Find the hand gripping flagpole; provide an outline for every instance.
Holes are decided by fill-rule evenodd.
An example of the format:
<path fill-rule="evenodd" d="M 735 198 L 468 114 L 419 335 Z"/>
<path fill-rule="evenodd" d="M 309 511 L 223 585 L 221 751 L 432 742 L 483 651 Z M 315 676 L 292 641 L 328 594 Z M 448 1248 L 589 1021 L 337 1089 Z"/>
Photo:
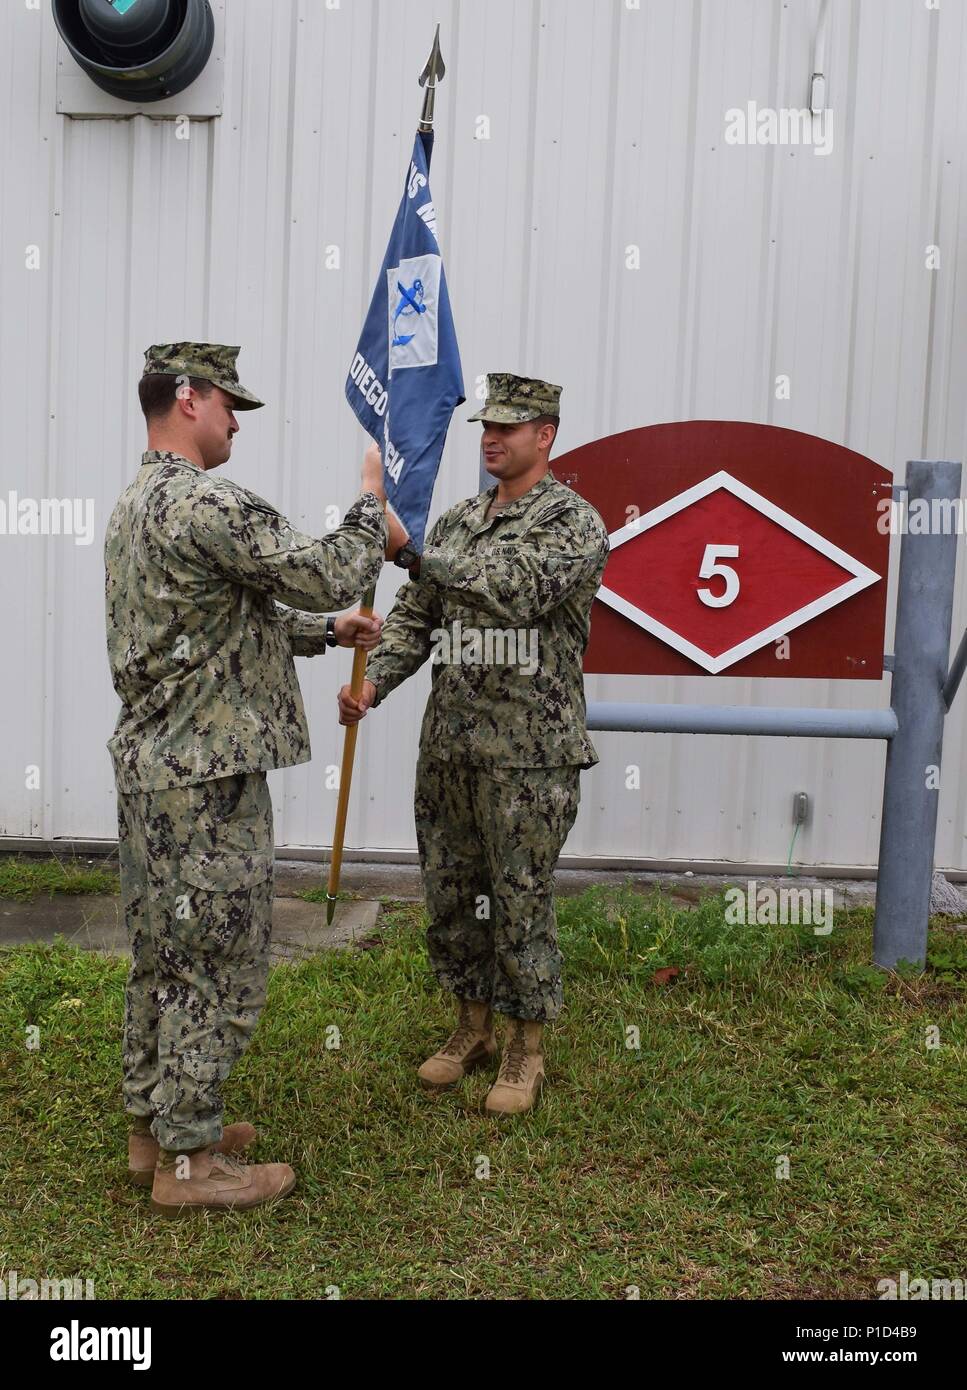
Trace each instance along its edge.
<path fill-rule="evenodd" d="M 346 726 L 340 777 L 336 817 L 326 898 L 327 925 L 332 923 L 338 894 L 348 808 L 358 728 L 358 722 Z M 437 83 L 446 74 L 439 43 L 439 24 L 437 24 L 430 54 L 418 80 L 420 86 L 426 88 L 418 130 L 425 133 L 433 130 L 435 92 Z M 366 649 L 357 646 L 354 651 L 350 690 L 353 699 L 359 700 L 362 692 L 367 661 Z M 371 618 L 375 599 L 375 584 L 364 595 L 359 612 L 363 615 Z"/>

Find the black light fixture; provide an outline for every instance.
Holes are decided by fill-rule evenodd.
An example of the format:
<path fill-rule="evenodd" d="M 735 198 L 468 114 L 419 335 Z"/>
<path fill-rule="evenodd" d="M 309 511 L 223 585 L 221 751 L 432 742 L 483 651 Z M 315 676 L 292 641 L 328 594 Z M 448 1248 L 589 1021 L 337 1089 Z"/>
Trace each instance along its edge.
<path fill-rule="evenodd" d="M 60 35 L 78 64 L 96 85 L 116 98 L 140 104 L 176 95 L 190 85 L 204 69 L 213 48 L 214 21 L 208 0 L 52 0 L 53 17 Z"/>

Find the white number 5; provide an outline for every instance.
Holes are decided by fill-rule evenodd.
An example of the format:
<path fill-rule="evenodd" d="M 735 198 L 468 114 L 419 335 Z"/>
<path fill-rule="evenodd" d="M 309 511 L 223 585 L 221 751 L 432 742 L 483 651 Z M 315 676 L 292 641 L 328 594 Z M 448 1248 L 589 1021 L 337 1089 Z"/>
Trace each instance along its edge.
<path fill-rule="evenodd" d="M 736 545 L 716 545 L 710 544 L 706 546 L 700 570 L 700 577 L 706 579 L 716 576 L 724 577 L 726 585 L 724 593 L 719 596 L 714 596 L 708 588 L 697 589 L 699 599 L 709 607 L 718 608 L 727 606 L 734 602 L 739 593 L 740 583 L 735 569 L 730 566 L 717 563 L 720 557 L 738 558 L 740 548 Z"/>

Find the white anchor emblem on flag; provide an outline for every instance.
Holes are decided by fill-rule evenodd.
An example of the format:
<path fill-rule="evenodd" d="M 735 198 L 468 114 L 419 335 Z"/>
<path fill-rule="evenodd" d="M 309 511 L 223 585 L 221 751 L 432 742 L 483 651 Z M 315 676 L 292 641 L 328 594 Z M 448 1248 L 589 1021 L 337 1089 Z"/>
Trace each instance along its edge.
<path fill-rule="evenodd" d="M 401 368 L 435 365 L 437 361 L 437 313 L 441 260 L 438 255 L 428 254 L 401 260 L 399 266 L 387 268 L 388 341 L 390 373 Z"/>

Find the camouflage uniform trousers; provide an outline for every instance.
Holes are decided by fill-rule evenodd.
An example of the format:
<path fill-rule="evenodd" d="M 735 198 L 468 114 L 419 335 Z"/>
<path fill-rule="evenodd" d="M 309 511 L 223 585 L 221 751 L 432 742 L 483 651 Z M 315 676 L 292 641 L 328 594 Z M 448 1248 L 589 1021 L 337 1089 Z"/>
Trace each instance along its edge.
<path fill-rule="evenodd" d="M 154 1116 L 152 1132 L 164 1148 L 183 1150 L 218 1142 L 222 1133 L 221 1084 L 248 1045 L 265 1000 L 273 897 L 273 824 L 271 800 L 264 772 L 235 774 L 189 786 L 118 795 L 119 847 L 122 904 L 133 960 L 127 983 L 123 1048 L 123 1098 L 125 1111 L 134 1116 Z"/>
<path fill-rule="evenodd" d="M 553 869 L 575 819 L 580 799 L 580 767 L 485 767 L 421 754 L 416 768 L 415 821 L 429 919 L 427 942 L 430 962 L 440 986 L 462 998 L 489 1002 L 497 1012 L 517 1018 L 550 1022 L 559 1015 L 563 1000 L 561 965 L 553 903 Z"/>

